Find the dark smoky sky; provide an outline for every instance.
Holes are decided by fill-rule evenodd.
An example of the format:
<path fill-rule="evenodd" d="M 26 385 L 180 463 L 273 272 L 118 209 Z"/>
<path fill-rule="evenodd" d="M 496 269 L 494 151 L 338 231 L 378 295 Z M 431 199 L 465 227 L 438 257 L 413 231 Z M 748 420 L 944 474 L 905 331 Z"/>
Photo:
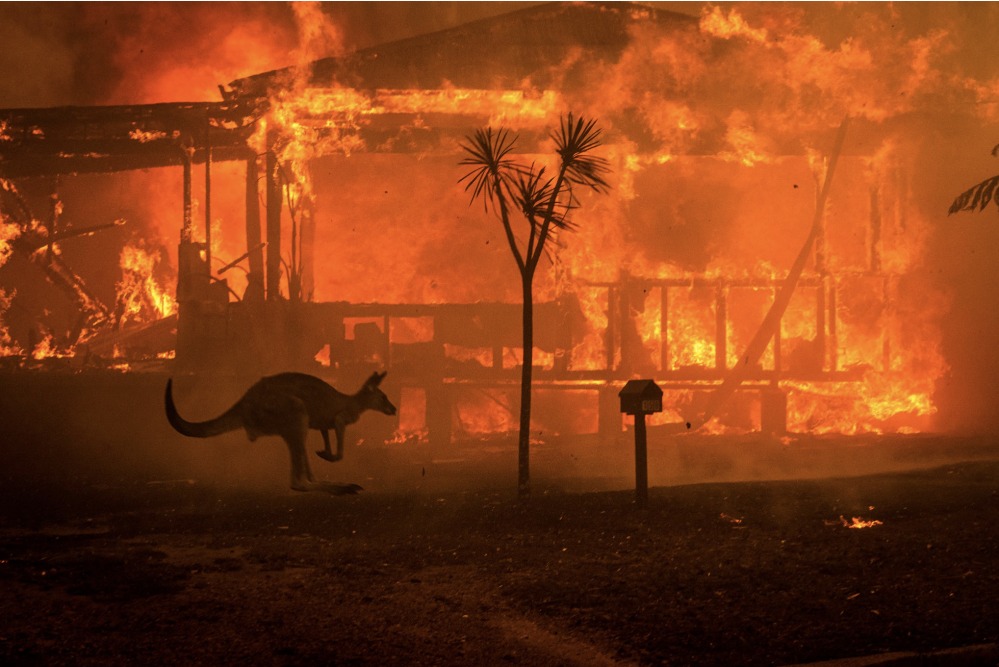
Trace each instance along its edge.
<path fill-rule="evenodd" d="M 303 20 L 296 17 L 308 3 L 269 2 L 6 2 L 0 6 L 0 108 L 200 101 L 218 100 L 217 85 L 260 72 L 295 64 L 295 50 L 303 45 Z M 439 30 L 539 4 L 535 2 L 329 2 L 316 4 L 338 33 L 335 43 L 308 55 L 310 60 Z M 666 2 L 655 6 L 697 14 L 702 3 Z"/>
<path fill-rule="evenodd" d="M 535 2 L 339 2 L 313 3 L 261 2 L 0 2 L 0 108 L 219 100 L 218 85 L 249 75 L 295 64 L 300 58 L 309 60 L 427 33 L 539 4 Z M 723 3 L 726 8 L 737 7 L 754 24 L 770 28 L 776 35 L 788 28 L 785 19 L 835 45 L 866 29 L 871 13 L 893 18 L 881 24 L 888 34 L 927 35 L 938 29 L 953 34 L 948 43 L 967 74 L 986 80 L 996 75 L 999 47 L 994 30 L 999 21 L 999 3 L 790 3 Z M 304 54 L 305 31 L 317 23 L 307 7 L 317 7 L 337 34 Z M 655 2 L 642 4 L 698 16 L 707 2 Z"/>
<path fill-rule="evenodd" d="M 137 103 L 218 99 L 216 85 L 259 72 L 294 64 L 294 50 L 302 44 L 302 27 L 296 19 L 296 9 L 289 2 L 91 3 L 2 3 L 0 14 L 0 108 Z M 442 29 L 536 4 L 524 2 L 338 2 L 319 5 L 339 34 L 340 45 L 329 45 L 326 51 L 348 51 Z M 334 54 L 328 52 L 311 54 L 314 58 Z"/>

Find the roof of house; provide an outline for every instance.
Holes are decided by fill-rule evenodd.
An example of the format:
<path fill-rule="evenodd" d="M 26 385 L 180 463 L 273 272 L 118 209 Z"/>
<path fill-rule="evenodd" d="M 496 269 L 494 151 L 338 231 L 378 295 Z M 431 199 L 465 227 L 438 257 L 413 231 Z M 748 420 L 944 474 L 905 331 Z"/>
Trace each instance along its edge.
<path fill-rule="evenodd" d="M 642 22 L 684 28 L 696 26 L 698 20 L 690 16 L 626 2 L 558 2 L 548 3 L 357 51 L 345 56 L 321 59 L 306 65 L 312 86 L 338 85 L 366 89 L 434 89 L 446 84 L 461 88 L 486 89 L 514 89 L 522 87 L 527 79 L 536 88 L 545 88 L 554 81 L 564 81 L 573 62 L 601 59 L 616 59 L 629 43 L 631 27 Z M 235 80 L 228 84 L 229 94 L 237 96 L 266 96 L 273 87 L 280 86 L 300 72 L 301 68 L 289 67 Z"/>

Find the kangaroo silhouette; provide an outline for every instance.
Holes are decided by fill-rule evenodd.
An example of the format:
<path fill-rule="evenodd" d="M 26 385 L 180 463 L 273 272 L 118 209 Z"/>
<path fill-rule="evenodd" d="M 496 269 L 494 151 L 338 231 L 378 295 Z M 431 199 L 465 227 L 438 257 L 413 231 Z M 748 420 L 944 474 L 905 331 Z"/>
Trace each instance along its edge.
<path fill-rule="evenodd" d="M 314 480 L 306 452 L 306 440 L 309 429 L 320 430 L 325 448 L 316 452 L 321 458 L 333 462 L 342 460 L 344 452 L 344 433 L 347 426 L 357 421 L 364 411 L 374 410 L 390 416 L 396 414 L 396 408 L 378 387 L 387 373 L 373 373 L 354 395 L 343 394 L 321 379 L 304 373 L 288 372 L 262 378 L 249 388 L 235 404 L 216 418 L 199 422 L 186 421 L 178 412 L 172 397 L 172 378 L 167 381 L 165 393 L 166 418 L 175 430 L 188 437 L 206 438 L 244 428 L 250 441 L 255 441 L 260 435 L 277 435 L 283 438 L 288 447 L 291 461 L 291 488 L 298 491 L 323 491 L 335 494 L 357 493 L 362 488 L 355 484 L 339 484 Z M 332 451 L 329 435 L 330 428 L 335 431 L 337 442 L 336 453 Z"/>

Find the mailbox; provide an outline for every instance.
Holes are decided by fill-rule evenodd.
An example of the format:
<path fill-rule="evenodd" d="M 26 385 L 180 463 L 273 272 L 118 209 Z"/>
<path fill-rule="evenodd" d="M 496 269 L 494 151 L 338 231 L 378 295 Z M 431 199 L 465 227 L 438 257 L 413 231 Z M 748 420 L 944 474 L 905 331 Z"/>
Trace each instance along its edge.
<path fill-rule="evenodd" d="M 619 393 L 622 413 L 634 415 L 642 415 L 662 412 L 662 400 L 663 392 L 653 380 L 632 380 L 627 382 L 625 386 Z"/>
<path fill-rule="evenodd" d="M 632 380 L 627 382 L 623 389 L 619 393 L 622 413 L 634 415 L 635 429 L 636 494 L 636 504 L 642 508 L 646 507 L 648 498 L 647 441 L 645 415 L 662 412 L 662 402 L 663 390 L 652 380 Z"/>

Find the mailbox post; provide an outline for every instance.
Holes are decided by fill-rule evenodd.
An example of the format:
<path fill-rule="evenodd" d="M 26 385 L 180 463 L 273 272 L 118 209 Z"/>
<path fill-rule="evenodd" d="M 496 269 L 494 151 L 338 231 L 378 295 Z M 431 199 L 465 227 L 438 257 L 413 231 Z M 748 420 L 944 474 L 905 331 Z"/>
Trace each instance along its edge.
<path fill-rule="evenodd" d="M 643 508 L 647 506 L 648 490 L 647 442 L 645 415 L 662 412 L 662 391 L 653 380 L 632 380 L 627 382 L 625 386 L 619 393 L 622 413 L 634 415 L 635 431 L 636 498 L 636 504 Z"/>

